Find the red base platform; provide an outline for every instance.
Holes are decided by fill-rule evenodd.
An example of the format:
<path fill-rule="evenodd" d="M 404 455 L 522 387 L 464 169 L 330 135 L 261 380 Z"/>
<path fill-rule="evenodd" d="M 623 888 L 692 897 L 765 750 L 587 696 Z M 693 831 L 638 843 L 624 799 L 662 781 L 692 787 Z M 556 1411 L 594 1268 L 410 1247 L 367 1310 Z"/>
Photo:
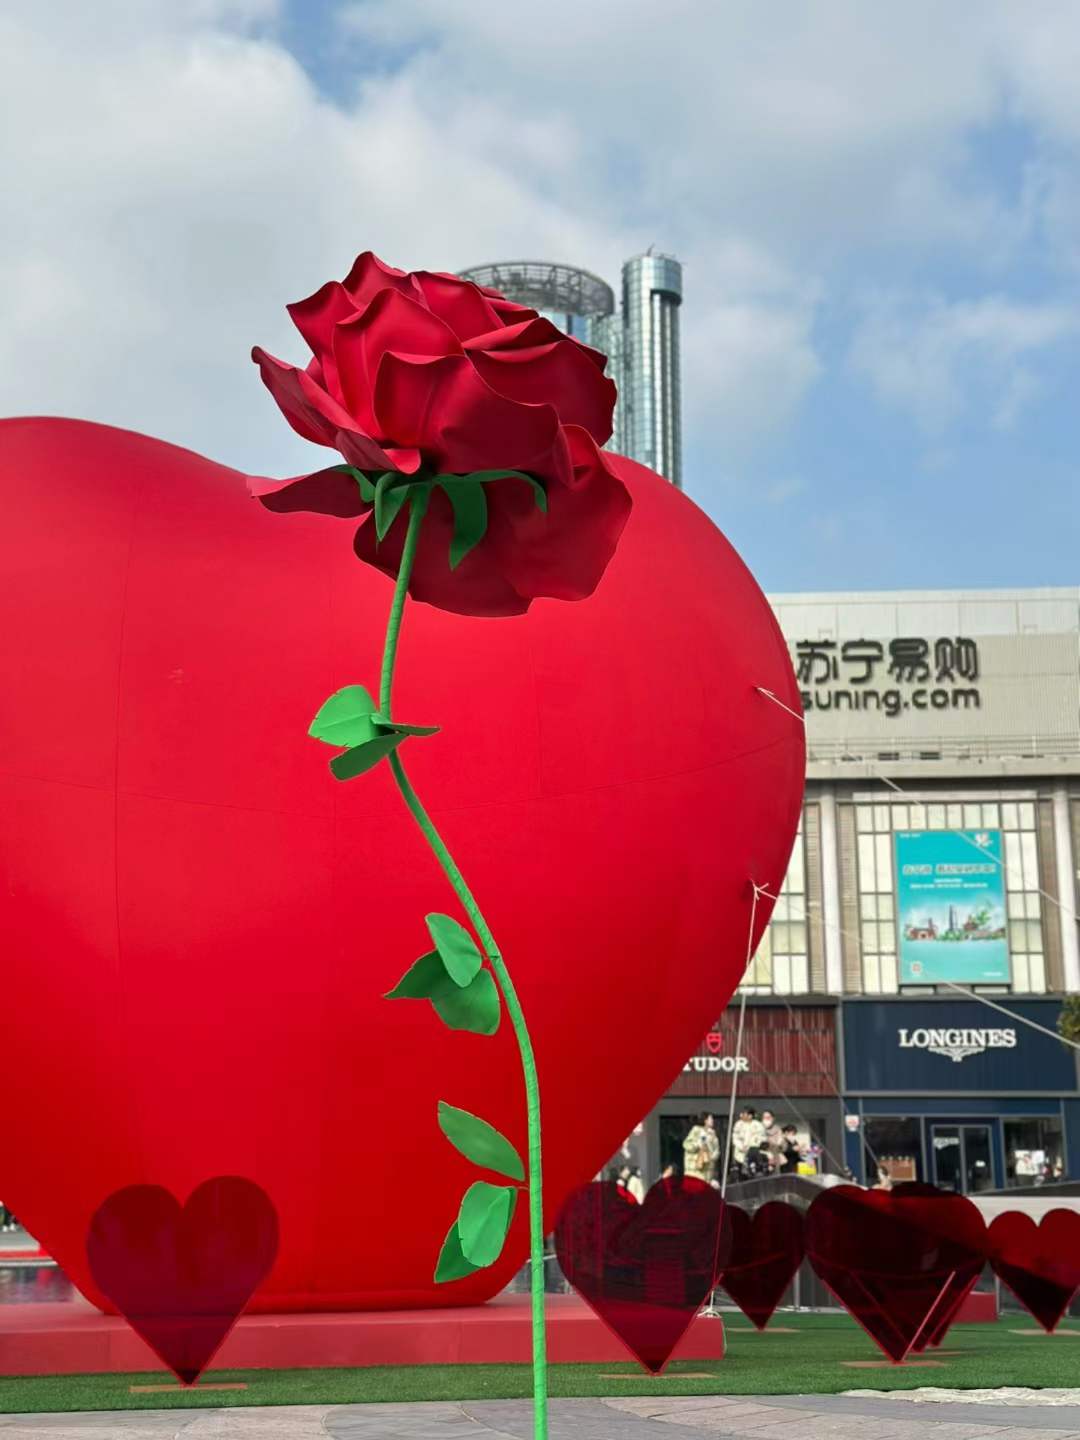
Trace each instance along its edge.
<path fill-rule="evenodd" d="M 383 1365 L 528 1363 L 531 1358 L 529 1298 L 525 1295 L 505 1295 L 483 1306 L 423 1311 L 259 1315 L 241 1318 L 209 1369 L 360 1367 Z M 81 1300 L 68 1303 L 31 1303 L 0 1306 L 0 1376 L 164 1371 L 159 1359 L 122 1319 L 105 1316 Z M 554 1363 L 620 1363 L 634 1357 L 581 1300 L 572 1295 L 547 1297 L 549 1359 Z M 696 1318 L 672 1357 L 679 1360 L 716 1361 L 724 1356 L 724 1328 L 720 1318 Z"/>

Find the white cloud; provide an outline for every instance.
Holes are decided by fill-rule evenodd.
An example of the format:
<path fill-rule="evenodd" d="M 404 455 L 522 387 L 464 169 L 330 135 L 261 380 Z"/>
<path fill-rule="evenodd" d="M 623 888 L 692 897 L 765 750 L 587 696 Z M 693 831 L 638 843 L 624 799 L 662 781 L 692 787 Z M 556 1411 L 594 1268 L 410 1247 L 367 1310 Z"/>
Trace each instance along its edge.
<path fill-rule="evenodd" d="M 849 363 L 885 402 L 911 414 L 928 435 L 938 435 L 981 397 L 986 399 L 992 425 L 1009 430 L 1040 387 L 1032 363 L 1055 345 L 1080 334 L 1080 304 L 1019 303 L 997 295 L 952 304 L 939 296 L 880 294 L 867 301 L 850 350 Z"/>
<path fill-rule="evenodd" d="M 278 418 L 245 356 L 255 340 L 290 356 L 302 352 L 282 310 L 370 246 L 398 264 L 454 267 L 522 254 L 574 261 L 616 280 L 620 261 L 653 241 L 686 260 L 685 385 L 688 424 L 708 444 L 742 447 L 781 427 L 803 403 L 823 368 L 817 338 L 822 298 L 845 283 L 848 267 L 902 254 L 909 267 L 939 253 L 977 270 L 1003 266 L 1044 230 L 1060 247 L 1077 210 L 1068 170 L 1079 139 L 1074 96 L 1080 10 L 1068 0 L 1018 7 L 1010 0 L 913 0 L 903 7 L 790 0 L 782 27 L 755 0 L 669 0 L 553 0 L 523 38 L 521 8 L 501 0 L 370 0 L 343 9 L 338 44 L 355 57 L 357 79 L 343 99 L 327 99 L 283 46 L 285 0 L 8 0 L 0 24 L 0 178 L 6 213 L 0 240 L 0 411 L 68 412 L 150 430 L 249 468 L 283 472 L 311 458 Z M 997 424 L 1014 423 L 1038 377 L 1028 361 L 1053 341 L 1024 337 L 1018 306 L 1004 297 L 980 307 L 928 309 L 914 330 L 883 312 L 864 318 L 855 358 L 881 395 L 925 417 L 960 413 L 965 403 L 958 355 L 989 354 Z M 1030 127 L 1040 157 L 1023 204 L 1002 191 L 972 159 L 971 136 L 1005 117 Z M 889 339 L 916 344 L 943 381 L 936 400 L 914 356 L 890 350 Z M 1012 322 L 988 320 L 993 304 L 1013 308 Z M 298 0 L 293 24 L 316 23 Z M 967 333 L 980 314 L 992 333 Z"/>

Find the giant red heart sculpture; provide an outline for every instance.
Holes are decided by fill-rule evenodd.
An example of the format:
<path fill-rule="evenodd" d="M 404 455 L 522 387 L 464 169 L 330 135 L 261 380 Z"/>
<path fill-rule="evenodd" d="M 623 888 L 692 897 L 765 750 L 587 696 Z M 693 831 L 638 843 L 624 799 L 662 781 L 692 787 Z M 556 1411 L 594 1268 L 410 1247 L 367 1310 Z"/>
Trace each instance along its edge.
<path fill-rule="evenodd" d="M 710 1292 L 731 1251 L 731 1231 L 726 1222 L 726 1206 L 718 1190 L 691 1176 L 654 1183 L 640 1206 L 611 1182 L 594 1182 L 578 1188 L 568 1197 L 556 1224 L 555 1241 L 557 1260 L 567 1280 L 646 1368 L 660 1374 Z"/>
<path fill-rule="evenodd" d="M 804 1256 L 804 1223 L 802 1214 L 792 1205 L 781 1201 L 770 1201 L 758 1209 L 752 1217 L 739 1207 L 730 1204 L 726 1209 L 731 1231 L 730 1257 L 719 1282 L 758 1330 L 764 1330 L 799 1268 Z"/>
<path fill-rule="evenodd" d="M 278 1243 L 278 1225 L 274 1207 L 260 1187 L 240 1177 L 219 1175 L 198 1186 L 183 1206 L 161 1186 L 130 1185 L 108 1197 L 93 1215 L 86 1243 L 90 1270 L 98 1286 L 173 1372 L 186 1384 L 192 1384 L 213 1357 L 274 1262 Z"/>
<path fill-rule="evenodd" d="M 19 1076 L 20 1103 L 6 1118 L 0 1191 L 82 1288 L 94 1296 L 82 1243 L 91 1214 L 109 1193 L 131 1183 L 157 1183 L 182 1196 L 210 1174 L 249 1175 L 274 1201 L 282 1233 L 277 1264 L 254 1304 L 259 1309 L 385 1307 L 476 1302 L 502 1288 L 528 1252 L 524 1204 L 497 1266 L 442 1287 L 432 1277 L 442 1239 L 475 1172 L 439 1133 L 438 1099 L 479 1113 L 526 1149 L 520 1061 L 507 1023 L 493 1039 L 446 1031 L 427 1005 L 380 999 L 427 946 L 423 914 L 455 903 L 383 767 L 343 787 L 328 776 L 326 751 L 304 734 L 317 707 L 339 685 L 376 681 L 391 582 L 353 557 L 350 525 L 315 515 L 274 516 L 248 497 L 240 474 L 153 439 L 75 421 L 24 420 L 0 424 L 0 927 L 5 958 L 5 1067 Z M 581 603 L 536 602 L 526 617 L 484 621 L 408 606 L 394 694 L 399 713 L 442 732 L 407 744 L 410 774 L 481 902 L 515 976 L 537 1049 L 546 1135 L 545 1193 L 550 1218 L 569 1190 L 592 1176 L 664 1089 L 725 1004 L 744 965 L 753 886 L 781 883 L 798 820 L 804 768 L 803 727 L 756 687 L 798 710 L 798 693 L 782 635 L 752 577 L 715 527 L 685 496 L 640 466 L 619 462 L 635 506 L 619 550 L 595 596 Z"/>
<path fill-rule="evenodd" d="M 976 1207 L 964 1197 L 920 1184 L 900 1185 L 889 1191 L 867 1191 L 845 1184 L 823 1192 L 812 1202 L 806 1217 L 806 1253 L 816 1273 L 882 1350 L 897 1364 L 924 1339 L 929 1340 L 951 1316 L 984 1265 L 986 1228 Z"/>
<path fill-rule="evenodd" d="M 988 1251 L 994 1271 L 1046 1331 L 1052 1333 L 1080 1289 L 1080 1214 L 1062 1207 L 1045 1212 L 1038 1223 L 1027 1213 L 1010 1211 L 995 1216 L 988 1230 Z"/>

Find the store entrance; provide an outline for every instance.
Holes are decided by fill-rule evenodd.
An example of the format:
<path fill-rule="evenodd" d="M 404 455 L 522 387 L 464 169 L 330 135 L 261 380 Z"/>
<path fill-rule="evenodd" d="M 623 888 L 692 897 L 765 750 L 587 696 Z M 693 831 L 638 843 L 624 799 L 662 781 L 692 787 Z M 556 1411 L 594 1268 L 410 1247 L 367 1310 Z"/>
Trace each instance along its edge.
<path fill-rule="evenodd" d="M 993 1189 L 995 1184 L 990 1125 L 975 1123 L 935 1123 L 930 1126 L 935 1183 L 939 1186 L 965 1195 Z"/>

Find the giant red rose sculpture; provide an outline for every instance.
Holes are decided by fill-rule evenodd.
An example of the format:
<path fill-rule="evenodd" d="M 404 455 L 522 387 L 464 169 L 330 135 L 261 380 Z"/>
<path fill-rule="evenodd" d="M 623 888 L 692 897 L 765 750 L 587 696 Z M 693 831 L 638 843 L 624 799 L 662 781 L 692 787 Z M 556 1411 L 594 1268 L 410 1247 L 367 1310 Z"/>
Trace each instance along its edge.
<path fill-rule="evenodd" d="M 397 576 L 405 538 L 404 497 L 416 484 L 430 485 L 430 503 L 408 583 L 413 597 L 458 613 L 495 616 L 522 613 L 537 596 L 579 600 L 594 590 L 611 558 L 629 511 L 630 499 L 599 448 L 610 438 L 616 391 L 602 354 L 565 335 L 538 313 L 449 274 L 396 271 L 365 251 L 342 282 L 330 281 L 312 296 L 287 308 L 315 358 L 302 370 L 254 348 L 263 379 L 292 428 L 305 438 L 338 450 L 347 464 L 282 481 L 256 481 L 252 490 L 271 510 L 314 510 L 346 518 L 365 516 L 354 541 L 359 558 Z"/>
<path fill-rule="evenodd" d="M 398 748 L 433 728 L 402 724 L 391 716 L 393 678 L 406 596 L 464 614 L 499 616 L 524 612 L 536 596 L 578 600 L 593 592 L 611 558 L 630 509 L 629 495 L 598 449 L 610 436 L 616 386 L 603 375 L 606 357 L 570 338 L 536 313 L 449 274 L 395 271 L 366 251 L 342 283 L 332 282 L 289 310 L 315 356 L 305 371 L 253 350 L 264 380 L 293 429 L 310 440 L 338 449 L 346 463 L 286 481 L 254 481 L 252 491 L 269 509 L 365 518 L 354 539 L 357 556 L 395 577 L 376 701 L 364 685 L 347 685 L 323 703 L 310 726 L 310 735 L 340 750 L 329 763 L 336 780 L 352 780 L 387 759 L 398 788 L 472 927 L 441 911 L 425 916 L 432 948 L 413 963 L 385 998 L 428 1002 L 443 1025 L 478 1036 L 495 1035 L 505 1012 L 517 1039 L 526 1096 L 528 1160 L 488 1121 L 441 1099 L 438 1120 L 447 1141 L 487 1176 L 468 1186 L 435 1263 L 435 1281 L 450 1284 L 498 1260 L 523 1189 L 529 1205 L 534 1389 L 537 1440 L 547 1435 L 540 1087 L 528 1026 L 505 960 L 471 891 L 405 772 Z"/>

